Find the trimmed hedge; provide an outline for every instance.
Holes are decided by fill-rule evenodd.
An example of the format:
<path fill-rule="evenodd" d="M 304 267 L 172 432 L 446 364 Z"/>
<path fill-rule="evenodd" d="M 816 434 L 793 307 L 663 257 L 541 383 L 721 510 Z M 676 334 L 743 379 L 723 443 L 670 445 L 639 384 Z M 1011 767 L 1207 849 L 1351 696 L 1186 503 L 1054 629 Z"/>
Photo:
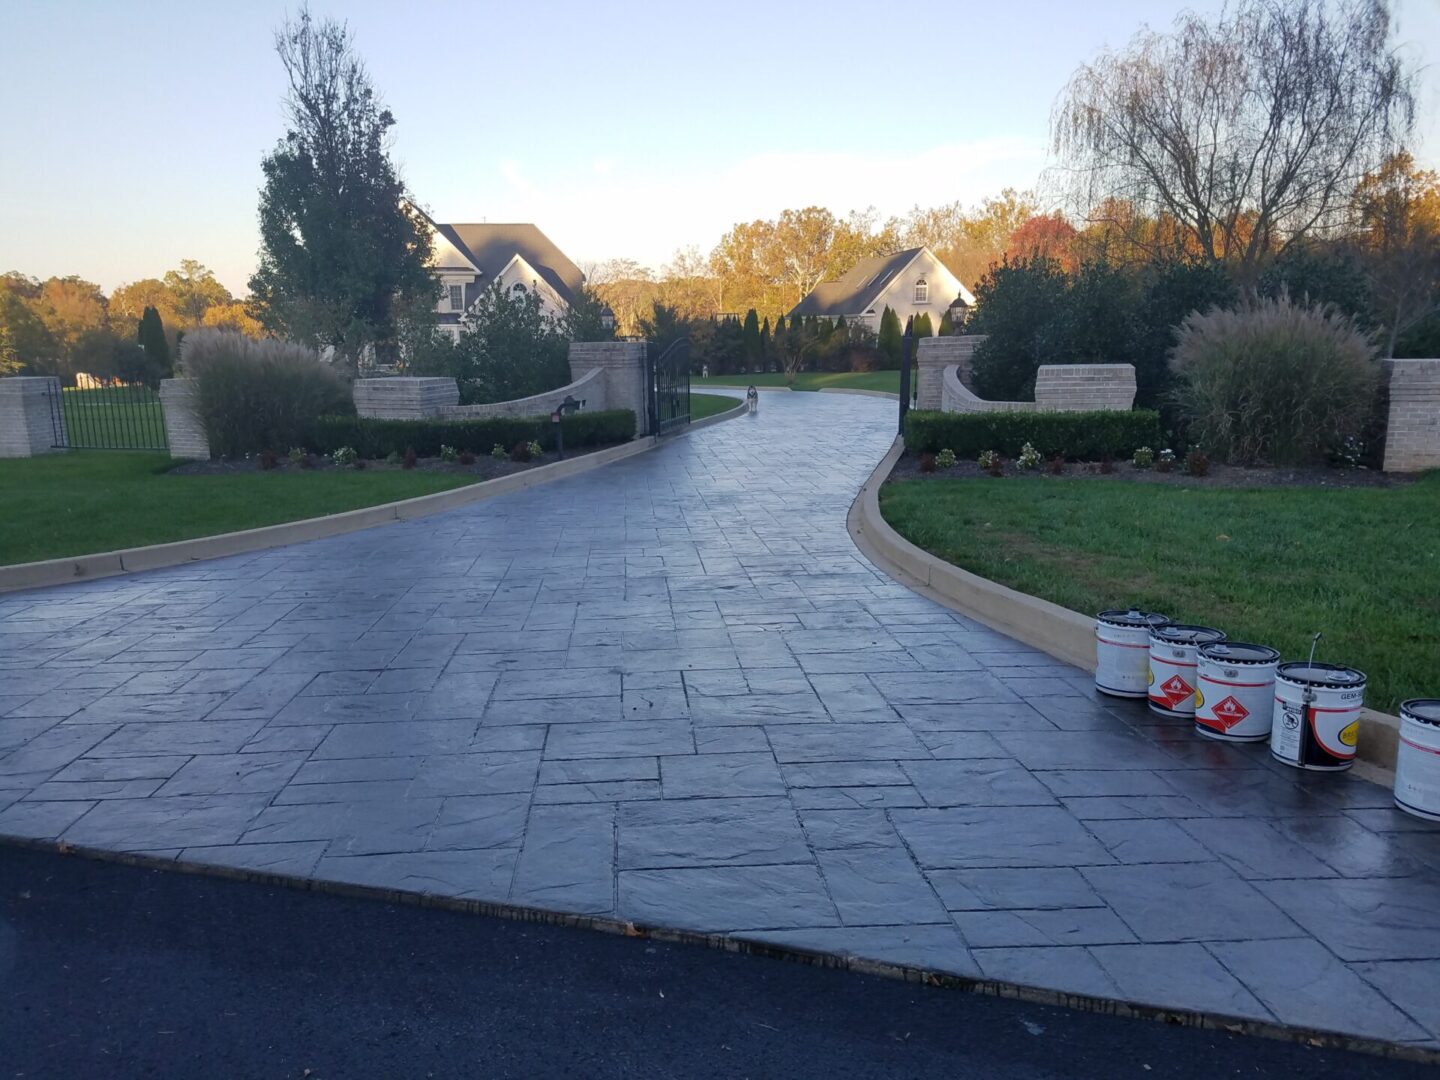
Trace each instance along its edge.
<path fill-rule="evenodd" d="M 492 418 L 469 420 L 400 420 L 331 416 L 317 419 L 308 448 L 326 455 L 343 446 L 353 446 L 362 458 L 379 459 L 413 448 L 420 457 L 439 457 L 441 445 L 486 456 L 497 443 L 509 449 L 517 443 L 539 442 L 547 451 L 556 447 L 555 425 L 548 417 Z M 635 431 L 635 413 L 631 410 L 603 410 L 570 414 L 562 420 L 566 450 L 600 446 L 631 441 Z"/>
<path fill-rule="evenodd" d="M 1157 412 L 1151 410 L 1076 412 L 995 411 L 975 413 L 956 413 L 912 410 L 907 413 L 904 428 L 906 449 L 916 452 L 935 452 L 949 448 L 961 459 L 973 460 L 986 450 L 995 450 L 1007 458 L 1016 459 L 1027 441 L 1047 459 L 1059 455 L 1071 460 L 1096 461 L 1108 456 L 1114 459 L 1129 457 L 1136 448 L 1147 445 L 1157 450 L 1166 444 Z"/>

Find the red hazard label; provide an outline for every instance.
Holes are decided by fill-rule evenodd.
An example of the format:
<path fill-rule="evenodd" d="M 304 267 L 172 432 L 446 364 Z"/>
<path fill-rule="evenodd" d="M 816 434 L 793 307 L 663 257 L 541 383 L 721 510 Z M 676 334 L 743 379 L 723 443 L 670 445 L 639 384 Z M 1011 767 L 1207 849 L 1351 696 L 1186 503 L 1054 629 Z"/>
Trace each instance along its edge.
<path fill-rule="evenodd" d="M 1157 691 L 1151 695 L 1153 699 L 1159 701 L 1172 711 L 1178 704 L 1194 696 L 1194 690 L 1178 673 L 1159 686 Z"/>
<path fill-rule="evenodd" d="M 1249 716 L 1249 712 L 1234 696 L 1228 696 L 1214 706 L 1213 711 L 1215 718 L 1224 730 L 1228 730 L 1238 724 Z"/>

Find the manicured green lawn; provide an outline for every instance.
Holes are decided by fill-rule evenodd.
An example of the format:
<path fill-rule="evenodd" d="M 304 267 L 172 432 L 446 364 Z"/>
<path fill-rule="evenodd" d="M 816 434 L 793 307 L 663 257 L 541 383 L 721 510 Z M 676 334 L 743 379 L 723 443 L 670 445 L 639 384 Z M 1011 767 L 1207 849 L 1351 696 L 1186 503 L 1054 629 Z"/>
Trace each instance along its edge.
<path fill-rule="evenodd" d="M 736 407 L 742 403 L 739 399 L 715 394 L 691 393 L 689 398 L 690 404 L 690 418 L 692 422 L 727 411 Z"/>
<path fill-rule="evenodd" d="M 1207 489 L 1061 477 L 910 480 L 884 485 L 879 496 L 885 518 L 909 540 L 958 566 L 1086 614 L 1135 604 L 1181 621 L 1221 627 L 1234 640 L 1261 642 L 1280 649 L 1287 660 L 1304 657 L 1314 631 L 1325 633 L 1316 658 L 1357 667 L 1370 675 L 1366 704 L 1390 713 L 1407 696 L 1440 696 L 1440 476 L 1437 472 L 1412 485 L 1389 488 Z"/>
<path fill-rule="evenodd" d="M 0 462 L 0 564 L 11 564 L 185 539 L 333 513 L 462 486 L 474 480 L 464 475 L 419 471 L 293 471 L 194 476 L 164 475 L 171 462 L 167 455 L 132 452 L 74 452 Z"/>
<path fill-rule="evenodd" d="M 900 371 L 877 371 L 861 373 L 843 372 L 838 373 L 816 372 L 806 372 L 798 373 L 792 388 L 798 391 L 817 391 L 823 388 L 845 388 L 875 390 L 899 394 Z M 715 376 L 708 380 L 695 379 L 691 385 L 702 387 L 706 385 L 727 386 L 786 386 L 785 374 L 760 374 Z"/>
<path fill-rule="evenodd" d="M 70 446 L 75 448 L 160 449 L 167 445 L 159 394 L 142 385 L 88 389 L 66 388 L 62 391 L 62 407 Z"/>

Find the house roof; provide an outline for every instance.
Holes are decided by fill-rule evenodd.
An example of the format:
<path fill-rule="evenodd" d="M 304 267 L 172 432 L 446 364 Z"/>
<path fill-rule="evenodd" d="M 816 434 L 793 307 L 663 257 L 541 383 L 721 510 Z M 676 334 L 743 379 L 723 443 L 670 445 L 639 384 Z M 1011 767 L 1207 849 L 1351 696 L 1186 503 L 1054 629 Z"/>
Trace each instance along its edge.
<path fill-rule="evenodd" d="M 518 253 L 568 304 L 585 282 L 584 274 L 536 225 L 525 223 L 438 223 L 427 217 L 436 230 L 480 271 L 486 281 L 495 280 Z"/>
<path fill-rule="evenodd" d="M 892 254 L 864 259 L 834 282 L 824 282 L 818 285 L 792 309 L 790 315 L 833 317 L 863 313 L 892 279 L 924 249 L 917 247 Z"/>

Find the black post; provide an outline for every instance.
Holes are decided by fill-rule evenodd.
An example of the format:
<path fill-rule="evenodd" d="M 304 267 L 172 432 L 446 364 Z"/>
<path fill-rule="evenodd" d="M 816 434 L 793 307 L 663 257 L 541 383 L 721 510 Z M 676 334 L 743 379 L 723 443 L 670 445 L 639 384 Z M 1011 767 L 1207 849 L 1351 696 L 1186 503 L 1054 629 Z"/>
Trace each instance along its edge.
<path fill-rule="evenodd" d="M 902 364 L 900 376 L 900 395 L 898 421 L 898 430 L 903 435 L 905 418 L 909 409 L 910 400 L 911 372 L 913 341 L 913 314 L 907 320 L 903 338 L 902 357 Z"/>
<path fill-rule="evenodd" d="M 553 418 L 556 425 L 557 447 L 557 454 L 558 460 L 564 460 L 563 425 L 563 411 L 557 411 Z"/>

